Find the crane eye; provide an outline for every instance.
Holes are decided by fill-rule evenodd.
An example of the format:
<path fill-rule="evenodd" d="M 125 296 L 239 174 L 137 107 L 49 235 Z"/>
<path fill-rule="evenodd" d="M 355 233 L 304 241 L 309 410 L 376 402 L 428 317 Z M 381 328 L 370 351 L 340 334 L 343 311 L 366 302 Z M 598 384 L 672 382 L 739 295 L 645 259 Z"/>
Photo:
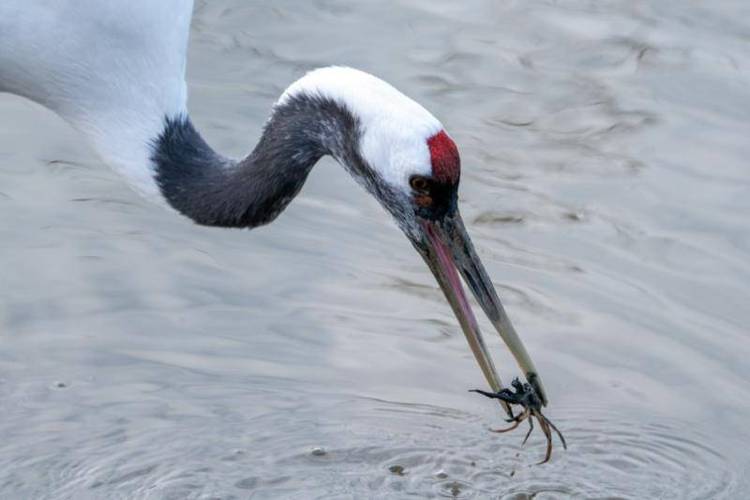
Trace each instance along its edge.
<path fill-rule="evenodd" d="M 420 176 L 412 176 L 409 181 L 411 188 L 418 192 L 427 192 L 429 189 L 429 182 L 427 178 Z"/>

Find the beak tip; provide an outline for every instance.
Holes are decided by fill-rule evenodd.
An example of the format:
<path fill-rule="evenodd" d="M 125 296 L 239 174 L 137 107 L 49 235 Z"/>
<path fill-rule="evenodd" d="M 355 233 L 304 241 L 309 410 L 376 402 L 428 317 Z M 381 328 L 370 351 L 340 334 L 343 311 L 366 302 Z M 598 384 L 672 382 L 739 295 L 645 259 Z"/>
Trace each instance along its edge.
<path fill-rule="evenodd" d="M 542 406 L 546 407 L 548 403 L 548 400 L 540 378 L 536 372 L 527 372 L 526 375 L 527 382 L 532 386 L 542 402 Z"/>

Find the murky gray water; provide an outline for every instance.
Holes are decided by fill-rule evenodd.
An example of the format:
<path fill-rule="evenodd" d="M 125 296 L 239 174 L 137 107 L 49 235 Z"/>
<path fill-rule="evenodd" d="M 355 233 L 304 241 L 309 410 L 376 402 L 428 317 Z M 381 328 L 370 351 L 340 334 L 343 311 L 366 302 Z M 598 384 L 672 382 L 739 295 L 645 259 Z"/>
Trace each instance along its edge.
<path fill-rule="evenodd" d="M 463 154 L 462 209 L 476 244 L 545 380 L 553 404 L 548 413 L 565 432 L 571 446 L 544 466 L 534 466 L 544 452 L 540 435 L 520 449 L 522 434 L 494 436 L 484 430 L 500 421 L 496 406 L 465 391 L 483 382 L 452 314 L 417 255 L 379 207 L 330 160 L 318 165 L 298 200 L 273 226 L 250 232 L 199 228 L 140 199 L 109 171 L 61 120 L 33 104 L 8 96 L 0 97 L 0 493 L 3 498 L 393 498 L 442 496 L 468 498 L 741 498 L 750 490 L 750 364 L 750 221 L 750 8 L 745 1 L 549 1 L 253 2 L 234 0 L 199 3 L 193 24 L 189 76 L 193 118 L 216 148 L 237 156 L 250 149 L 276 95 L 308 68 L 333 63 L 354 65 L 382 76 L 431 109 L 456 137 Z M 506 380 L 517 372 L 497 338 L 488 337 Z"/>

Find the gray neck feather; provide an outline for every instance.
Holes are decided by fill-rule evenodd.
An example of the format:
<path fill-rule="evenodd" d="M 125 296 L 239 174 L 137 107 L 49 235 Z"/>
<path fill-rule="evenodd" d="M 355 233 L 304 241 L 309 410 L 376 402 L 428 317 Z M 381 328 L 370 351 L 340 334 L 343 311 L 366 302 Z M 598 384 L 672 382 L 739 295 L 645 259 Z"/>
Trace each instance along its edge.
<path fill-rule="evenodd" d="M 378 190 L 372 171 L 358 154 L 360 130 L 358 121 L 347 109 L 328 99 L 306 95 L 290 98 L 284 105 L 276 107 L 263 132 L 261 139 L 249 156 L 238 162 L 221 157 L 204 141 L 187 117 L 166 121 L 164 131 L 154 143 L 153 161 L 156 169 L 156 179 L 162 193 L 170 205 L 182 214 L 203 225 L 227 227 L 254 227 L 272 222 L 300 190 L 314 164 L 325 154 L 331 155 L 344 165 L 371 189 Z"/>

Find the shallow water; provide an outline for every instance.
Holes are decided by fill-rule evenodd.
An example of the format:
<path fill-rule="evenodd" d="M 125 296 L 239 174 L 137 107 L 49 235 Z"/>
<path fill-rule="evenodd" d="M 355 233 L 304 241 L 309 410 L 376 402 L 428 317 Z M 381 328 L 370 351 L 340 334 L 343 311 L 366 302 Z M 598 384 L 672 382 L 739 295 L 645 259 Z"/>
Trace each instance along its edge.
<path fill-rule="evenodd" d="M 250 232 L 199 228 L 140 199 L 106 168 L 62 121 L 34 104 L 0 95 L 0 380 L 0 492 L 4 498 L 375 498 L 438 497 L 519 499 L 586 498 L 740 498 L 750 489 L 749 395 L 750 199 L 750 8 L 742 0 L 718 2 L 543 1 L 401 2 L 252 2 L 233 0 L 198 3 L 192 31 L 189 77 L 193 118 L 216 148 L 237 156 L 250 149 L 276 95 L 308 68 L 333 63 L 353 65 L 380 75 L 434 111 L 458 142 L 463 155 L 462 211 L 479 251 L 544 378 L 552 403 L 548 414 L 567 435 L 569 451 L 555 450 L 551 464 L 535 466 L 545 450 L 539 435 L 521 449 L 522 434 L 492 435 L 484 429 L 501 424 L 496 406 L 465 391 L 483 382 L 456 322 L 421 261 L 378 206 L 330 160 L 318 165 L 297 201 L 271 226 Z M 487 324 L 486 334 L 506 380 L 518 372 Z"/>

